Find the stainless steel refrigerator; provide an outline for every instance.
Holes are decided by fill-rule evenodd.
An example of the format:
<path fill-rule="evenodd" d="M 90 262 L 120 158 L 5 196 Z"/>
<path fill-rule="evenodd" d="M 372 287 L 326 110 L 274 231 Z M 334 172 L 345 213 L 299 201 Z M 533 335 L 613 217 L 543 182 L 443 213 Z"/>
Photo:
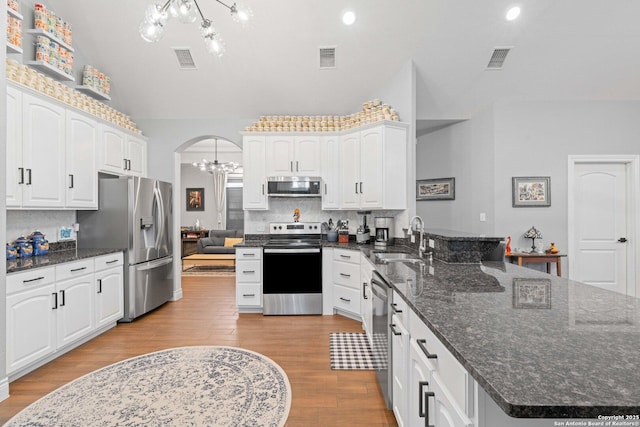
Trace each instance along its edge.
<path fill-rule="evenodd" d="M 142 177 L 121 177 L 119 178 L 102 178 L 99 182 L 99 209 L 95 211 L 78 211 L 79 230 L 77 239 L 79 248 L 114 248 L 123 250 L 125 267 L 124 282 L 124 318 L 120 321 L 129 322 L 170 300 L 173 293 L 172 216 L 172 183 Z"/>

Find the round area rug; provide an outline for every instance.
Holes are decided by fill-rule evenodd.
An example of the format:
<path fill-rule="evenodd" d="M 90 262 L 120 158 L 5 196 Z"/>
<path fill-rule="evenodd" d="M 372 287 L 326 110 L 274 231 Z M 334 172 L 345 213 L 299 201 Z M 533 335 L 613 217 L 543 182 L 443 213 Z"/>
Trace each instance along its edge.
<path fill-rule="evenodd" d="M 272 360 L 260 354 L 240 348 L 215 346 L 196 346 L 170 349 L 143 355 L 122 361 L 85 375 L 59 388 L 30 405 L 11 419 L 6 426 L 238 426 L 283 426 L 288 416 L 291 403 L 291 388 L 285 372 Z"/>

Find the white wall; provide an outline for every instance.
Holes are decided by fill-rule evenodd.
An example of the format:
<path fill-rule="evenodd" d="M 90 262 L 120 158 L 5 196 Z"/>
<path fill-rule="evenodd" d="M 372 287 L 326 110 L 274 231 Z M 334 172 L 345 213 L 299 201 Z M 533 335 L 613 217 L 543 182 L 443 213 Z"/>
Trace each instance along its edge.
<path fill-rule="evenodd" d="M 215 207 L 213 188 L 213 177 L 210 173 L 203 172 L 189 164 L 181 164 L 181 187 L 180 191 L 181 217 L 180 226 L 195 226 L 197 220 L 199 220 L 200 227 L 207 229 L 217 229 L 217 211 Z M 186 211 L 186 188 L 204 188 L 204 211 Z"/>
<path fill-rule="evenodd" d="M 4 269 L 0 269 L 0 342 L 2 345 L 0 348 L 5 349 L 6 337 L 6 265 Z M 6 175 L 3 167 L 0 176 L 0 241 L 7 242 L 6 227 Z M 4 350 L 0 352 L 0 400 L 6 399 L 9 393 L 7 376 L 6 375 L 6 353 Z M 6 34 L 6 24 L 7 20 L 6 1 L 0 4 L 0 34 Z M 0 135 L 6 135 L 6 101 L 0 104 Z M 3 65 L 0 69 L 0 99 L 6 99 L 6 70 Z M 3 42 L 0 42 L 0 64 L 5 64 L 6 60 L 6 37 L 2 37 Z M 0 139 L 0 153 L 6 153 L 6 136 Z"/>

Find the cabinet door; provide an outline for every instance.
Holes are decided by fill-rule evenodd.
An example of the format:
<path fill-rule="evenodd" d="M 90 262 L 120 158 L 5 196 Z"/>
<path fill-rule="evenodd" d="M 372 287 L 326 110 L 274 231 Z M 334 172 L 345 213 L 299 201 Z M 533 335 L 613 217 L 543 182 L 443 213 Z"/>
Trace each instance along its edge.
<path fill-rule="evenodd" d="M 126 152 L 127 166 L 127 170 L 126 174 L 134 176 L 147 176 L 147 144 L 144 140 L 130 136 L 127 136 L 127 148 Z"/>
<path fill-rule="evenodd" d="M 294 174 L 298 176 L 320 176 L 321 167 L 320 144 L 320 137 L 316 136 L 306 136 L 304 137 L 295 137 L 294 141 L 295 143 L 294 163 L 293 164 Z"/>
<path fill-rule="evenodd" d="M 66 117 L 66 206 L 73 208 L 98 209 L 98 181 L 96 163 L 98 144 L 98 125 L 96 121 L 69 110 Z"/>
<path fill-rule="evenodd" d="M 123 174 L 125 170 L 125 147 L 126 141 L 125 136 L 121 131 L 102 124 L 102 134 L 100 140 L 99 170 L 103 172 L 119 174 Z"/>
<path fill-rule="evenodd" d="M 124 311 L 123 269 L 123 266 L 113 268 L 95 273 L 96 317 L 96 329 L 117 321 L 123 317 Z"/>
<path fill-rule="evenodd" d="M 381 126 L 376 128 L 368 129 L 360 133 L 360 151 L 361 155 L 360 162 L 360 206 L 363 208 L 381 208 L 383 204 L 383 139 Z M 398 191 L 406 191 L 406 188 L 399 188 Z M 404 171 L 397 171 L 400 173 L 407 173 Z"/>
<path fill-rule="evenodd" d="M 339 209 L 340 205 L 340 183 L 339 152 L 339 137 L 335 136 L 328 136 L 323 138 L 321 145 L 321 171 L 320 175 L 323 181 L 322 196 L 322 209 Z"/>
<path fill-rule="evenodd" d="M 430 399 L 429 405 L 433 407 L 433 424 L 440 427 L 473 427 L 472 421 L 454 404 L 445 387 L 442 386 L 440 378 L 437 374 L 432 374 L 430 386 L 433 395 Z"/>
<path fill-rule="evenodd" d="M 432 404 L 430 408 L 429 423 L 425 423 L 425 412 L 426 408 L 425 393 L 430 391 L 429 389 L 430 371 L 421 350 L 414 339 L 411 338 L 409 348 L 409 367 L 407 385 L 408 406 L 407 423 L 406 425 L 411 426 L 435 425 L 433 421 L 433 417 Z M 430 403 L 434 403 L 432 398 Z"/>
<path fill-rule="evenodd" d="M 264 210 L 268 209 L 268 201 L 266 191 L 266 145 L 264 136 L 246 136 L 243 140 L 243 168 L 244 172 L 243 181 L 243 207 L 247 210 Z"/>
<path fill-rule="evenodd" d="M 266 138 L 267 149 L 266 154 L 266 160 L 267 167 L 266 176 L 291 176 L 295 174 L 294 153 L 294 138 L 290 136 L 271 136 Z"/>
<path fill-rule="evenodd" d="M 22 203 L 22 185 L 24 181 L 24 170 L 22 162 L 22 96 L 21 92 L 11 87 L 7 87 L 7 111 L 6 158 L 6 207 L 20 207 Z"/>
<path fill-rule="evenodd" d="M 359 188 L 360 180 L 360 143 L 359 132 L 345 135 L 340 139 L 340 152 L 339 156 L 341 189 L 340 194 L 340 207 L 346 209 L 356 209 L 360 207 L 360 192 Z"/>
<path fill-rule="evenodd" d="M 93 331 L 95 323 L 93 283 L 95 275 L 91 274 L 56 283 L 56 287 L 58 291 L 57 328 L 57 347 L 60 348 L 77 340 L 87 335 Z"/>
<path fill-rule="evenodd" d="M 56 334 L 55 285 L 51 284 L 8 296 L 6 300 L 7 308 L 7 339 L 6 343 L 7 373 L 10 374 L 56 351 Z"/>
<path fill-rule="evenodd" d="M 25 93 L 22 100 L 23 120 L 23 162 L 25 169 L 25 185 L 23 185 L 23 207 L 60 208 L 64 207 L 65 201 L 65 112 L 63 108 Z"/>
<path fill-rule="evenodd" d="M 410 337 L 408 331 L 398 317 L 395 314 L 392 318 L 392 356 L 393 378 L 393 399 L 392 408 L 399 427 L 408 426 L 407 416 L 408 412 L 407 379 L 407 363 L 409 359 L 409 345 Z"/>

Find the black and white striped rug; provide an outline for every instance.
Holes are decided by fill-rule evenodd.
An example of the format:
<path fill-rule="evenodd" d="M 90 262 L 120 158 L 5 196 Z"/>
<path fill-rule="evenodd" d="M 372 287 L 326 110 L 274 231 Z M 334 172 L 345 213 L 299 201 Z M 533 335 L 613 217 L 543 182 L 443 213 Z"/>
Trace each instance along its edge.
<path fill-rule="evenodd" d="M 386 356 L 386 347 L 384 351 L 373 351 L 369 343 L 365 333 L 330 333 L 330 351 L 331 369 L 338 370 L 366 370 L 385 369 L 387 365 Z"/>

